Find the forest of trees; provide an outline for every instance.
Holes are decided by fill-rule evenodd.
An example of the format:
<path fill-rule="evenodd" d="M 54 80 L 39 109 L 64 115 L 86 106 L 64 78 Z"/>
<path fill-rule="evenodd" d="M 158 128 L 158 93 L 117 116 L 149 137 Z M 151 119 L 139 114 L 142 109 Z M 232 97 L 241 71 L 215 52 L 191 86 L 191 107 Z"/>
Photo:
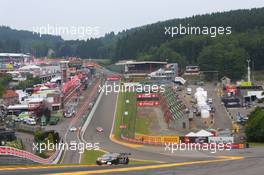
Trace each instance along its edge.
<path fill-rule="evenodd" d="M 263 109 L 259 108 L 257 108 L 250 114 L 249 119 L 246 124 L 246 130 L 245 130 L 247 138 L 247 141 L 252 142 L 264 142 L 264 113 Z"/>
<path fill-rule="evenodd" d="M 19 52 L 30 53 L 37 57 L 49 56 L 50 57 L 60 57 L 75 56 L 83 58 L 91 58 L 112 59 L 114 62 L 123 59 L 154 60 L 166 60 L 170 62 L 178 62 L 183 67 L 189 64 L 199 65 L 202 70 L 215 70 L 220 72 L 220 76 L 225 75 L 229 76 L 234 79 L 238 79 L 242 77 L 245 72 L 246 60 L 249 58 L 253 60 L 255 70 L 264 70 L 264 8 L 258 8 L 247 10 L 238 10 L 226 12 L 199 15 L 181 19 L 176 19 L 160 22 L 131 29 L 114 34 L 113 32 L 107 34 L 103 37 L 93 39 L 64 41 L 58 36 L 43 35 L 41 38 L 37 35 L 33 35 L 32 32 L 14 30 L 7 27 L 0 27 L 0 52 Z M 221 26 L 225 27 L 230 26 L 232 31 L 232 35 L 222 35 L 213 38 L 205 35 L 185 35 L 174 37 L 173 38 L 164 34 L 164 27 L 173 26 L 179 26 L 179 24 L 185 25 L 215 27 Z"/>

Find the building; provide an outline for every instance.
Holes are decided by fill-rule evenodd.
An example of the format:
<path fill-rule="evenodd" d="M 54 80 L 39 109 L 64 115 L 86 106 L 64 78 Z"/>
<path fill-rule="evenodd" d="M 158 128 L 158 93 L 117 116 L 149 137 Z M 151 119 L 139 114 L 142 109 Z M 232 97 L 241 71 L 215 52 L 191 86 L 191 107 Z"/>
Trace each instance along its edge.
<path fill-rule="evenodd" d="M 124 66 L 124 70 L 121 72 L 124 74 L 128 77 L 140 76 L 144 76 L 145 77 L 152 72 L 159 70 L 161 68 L 165 68 L 165 67 L 167 64 L 167 62 L 153 61 L 136 61 L 131 60 L 127 61 L 121 61 L 115 64 L 117 65 Z"/>
<path fill-rule="evenodd" d="M 200 70 L 199 66 L 186 66 L 185 73 L 183 74 L 188 75 L 199 75 L 200 74 Z"/>
<path fill-rule="evenodd" d="M 13 90 L 6 90 L 3 95 L 2 97 L 4 105 L 8 106 L 11 105 L 19 103 L 19 95 Z"/>
<path fill-rule="evenodd" d="M 25 63 L 29 63 L 33 61 L 33 57 L 30 55 L 19 53 L 0 53 L 0 72 L 4 72 L 12 70 L 15 68 L 21 67 L 20 66 L 20 65 L 24 65 Z"/>
<path fill-rule="evenodd" d="M 231 79 L 225 76 L 221 78 L 221 81 L 222 87 L 226 87 L 224 86 L 229 85 L 231 84 Z"/>
<path fill-rule="evenodd" d="M 174 64 L 168 64 L 165 68 L 161 68 L 156 71 L 152 72 L 148 75 L 150 79 L 157 80 L 169 80 L 173 81 L 178 75 L 178 64 L 176 63 L 172 63 Z"/>
<path fill-rule="evenodd" d="M 60 61 L 61 76 L 63 84 L 64 83 L 68 81 L 69 74 L 68 76 L 69 73 L 68 72 L 68 67 L 69 61 Z"/>

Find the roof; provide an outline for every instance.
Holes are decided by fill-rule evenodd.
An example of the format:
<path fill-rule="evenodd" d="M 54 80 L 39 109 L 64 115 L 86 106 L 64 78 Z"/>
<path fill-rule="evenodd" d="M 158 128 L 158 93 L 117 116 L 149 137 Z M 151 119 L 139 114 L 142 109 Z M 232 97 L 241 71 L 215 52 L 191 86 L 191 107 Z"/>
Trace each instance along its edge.
<path fill-rule="evenodd" d="M 192 132 L 188 133 L 186 136 L 192 137 L 196 136 L 196 133 Z"/>
<path fill-rule="evenodd" d="M 214 135 L 212 133 L 202 129 L 203 130 L 201 130 L 194 134 L 198 137 L 203 137 L 204 136 L 205 137 Z"/>
<path fill-rule="evenodd" d="M 232 80 L 226 76 L 225 76 L 220 79 L 222 80 L 226 80 L 224 79 Z"/>
<path fill-rule="evenodd" d="M 40 69 L 42 68 L 36 65 L 28 65 L 24 66 L 18 69 L 23 70 L 36 69 Z"/>
<path fill-rule="evenodd" d="M 12 105 L 8 106 L 7 110 L 8 109 L 10 110 L 15 109 L 28 109 L 28 105 L 26 104 L 15 104 L 17 105 Z"/>
<path fill-rule="evenodd" d="M 30 55 L 28 55 L 20 53 L 0 53 L 0 57 L 30 57 Z"/>
<path fill-rule="evenodd" d="M 132 60 L 128 61 L 121 61 L 115 64 L 117 65 L 121 65 L 136 64 L 167 64 L 167 62 L 155 61 L 135 61 Z"/>
<path fill-rule="evenodd" d="M 6 90 L 4 94 L 3 93 L 3 98 L 9 98 L 18 97 L 19 95 L 13 90 Z"/>

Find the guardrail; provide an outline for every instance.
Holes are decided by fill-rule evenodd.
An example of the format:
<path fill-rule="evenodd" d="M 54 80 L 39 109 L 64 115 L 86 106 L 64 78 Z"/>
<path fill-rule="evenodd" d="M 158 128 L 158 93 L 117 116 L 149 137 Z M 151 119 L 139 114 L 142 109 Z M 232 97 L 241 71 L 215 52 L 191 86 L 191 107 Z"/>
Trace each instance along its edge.
<path fill-rule="evenodd" d="M 62 150 L 57 150 L 53 155 L 46 159 L 40 157 L 29 152 L 22 150 L 17 149 L 12 147 L 4 146 L 0 146 L 0 155 L 7 156 L 13 156 L 27 159 L 37 163 L 44 164 L 55 164 L 57 163 L 59 159 L 57 158 L 62 154 Z"/>

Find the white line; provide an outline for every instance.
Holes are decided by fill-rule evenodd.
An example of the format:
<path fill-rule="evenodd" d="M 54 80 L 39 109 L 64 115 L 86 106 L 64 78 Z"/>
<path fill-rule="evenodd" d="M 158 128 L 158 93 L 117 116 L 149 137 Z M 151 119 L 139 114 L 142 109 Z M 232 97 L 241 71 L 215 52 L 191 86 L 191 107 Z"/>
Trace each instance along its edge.
<path fill-rule="evenodd" d="M 112 124 L 111 132 L 110 133 L 109 138 L 111 141 L 111 136 L 113 132 L 115 121 L 116 117 L 117 103 L 118 105 L 119 92 L 116 98 L 116 102 L 115 107 L 114 116 Z"/>

